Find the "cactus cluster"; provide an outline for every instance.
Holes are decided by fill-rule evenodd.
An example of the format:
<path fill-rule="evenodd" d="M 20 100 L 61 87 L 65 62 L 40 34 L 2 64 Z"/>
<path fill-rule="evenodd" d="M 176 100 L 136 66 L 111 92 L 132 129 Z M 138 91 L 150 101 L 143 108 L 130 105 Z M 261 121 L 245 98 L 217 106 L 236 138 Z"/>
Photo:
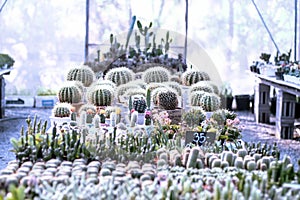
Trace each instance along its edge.
<path fill-rule="evenodd" d="M 78 103 L 82 101 L 82 92 L 80 88 L 77 85 L 76 81 L 66 81 L 60 88 L 58 92 L 58 98 L 59 102 L 75 103 Z"/>
<path fill-rule="evenodd" d="M 67 76 L 67 80 L 70 81 L 78 81 L 82 82 L 85 87 L 89 87 L 93 82 L 95 78 L 95 74 L 94 72 L 89 66 L 85 65 L 81 65 L 73 67 L 68 71 Z"/>
<path fill-rule="evenodd" d="M 129 82 L 133 80 L 134 80 L 135 76 L 133 71 L 130 69 L 126 67 L 120 67 L 116 68 L 113 68 L 108 71 L 105 75 L 104 78 L 105 80 L 109 80 L 115 83 L 116 85 L 117 86 L 128 83 Z"/>
<path fill-rule="evenodd" d="M 144 71 L 142 78 L 142 80 L 146 83 L 159 82 L 157 83 L 165 82 L 169 81 L 170 76 L 170 72 L 167 68 L 159 66 L 157 66 L 148 69 Z"/>
<path fill-rule="evenodd" d="M 87 98 L 89 103 L 94 105 L 97 106 L 110 106 L 112 103 L 114 96 L 112 90 L 104 86 L 100 85 L 96 85 L 89 90 L 87 94 Z"/>
<path fill-rule="evenodd" d="M 67 103 L 58 103 L 53 107 L 52 111 L 52 115 L 55 117 L 70 117 L 71 113 L 71 104 Z"/>
<path fill-rule="evenodd" d="M 220 107 L 220 97 L 217 95 L 213 93 L 206 93 L 201 97 L 200 102 L 201 102 L 200 104 L 203 109 L 208 112 L 212 112 L 218 110 Z"/>
<path fill-rule="evenodd" d="M 160 108 L 166 110 L 175 110 L 178 106 L 178 94 L 173 90 L 169 88 L 160 88 L 160 89 L 156 95 L 157 103 Z"/>
<path fill-rule="evenodd" d="M 188 70 L 190 71 L 185 71 L 182 75 L 182 84 L 186 86 L 191 86 L 191 85 L 196 83 L 200 81 L 208 81 L 210 80 L 210 76 L 206 72 L 197 70 Z"/>
<path fill-rule="evenodd" d="M 196 106 L 194 107 L 193 107 L 184 113 L 183 113 L 182 117 L 182 121 L 186 123 L 188 126 L 189 127 L 193 128 L 193 127 L 201 125 L 201 121 L 202 123 L 206 118 L 205 111 L 200 107 Z"/>

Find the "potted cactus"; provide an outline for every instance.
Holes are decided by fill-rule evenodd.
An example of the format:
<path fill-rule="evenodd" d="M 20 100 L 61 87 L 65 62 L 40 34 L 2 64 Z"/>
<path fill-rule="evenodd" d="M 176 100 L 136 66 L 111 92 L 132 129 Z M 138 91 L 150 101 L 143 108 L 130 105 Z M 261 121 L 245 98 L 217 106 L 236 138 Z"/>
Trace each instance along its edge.
<path fill-rule="evenodd" d="M 111 69 L 105 74 L 104 78 L 105 80 L 109 80 L 115 83 L 116 85 L 117 86 L 128 83 L 130 81 L 134 80 L 135 76 L 134 72 L 130 69 L 125 67 L 117 67 L 119 68 L 113 68 Z"/>
<path fill-rule="evenodd" d="M 182 75 L 182 84 L 186 86 L 191 86 L 191 85 L 196 83 L 200 81 L 208 81 L 210 80 L 210 76 L 206 72 L 198 70 L 188 70 L 190 71 L 185 71 Z"/>
<path fill-rule="evenodd" d="M 72 105 L 68 103 L 62 103 L 58 102 L 53 108 L 52 111 L 52 115 L 49 117 L 51 122 L 51 126 L 54 126 L 54 123 L 59 126 L 63 124 L 64 123 L 69 123 L 71 120 L 71 111 Z"/>
<path fill-rule="evenodd" d="M 156 82 L 160 83 L 163 82 L 168 82 L 170 78 L 170 72 L 167 68 L 159 66 L 157 66 L 148 69 L 144 71 L 142 78 L 145 83 L 149 83 Z"/>
<path fill-rule="evenodd" d="M 144 117 L 147 106 L 145 98 L 143 95 L 137 95 L 132 97 L 132 109 L 133 109 L 138 112 L 138 118 L 136 123 L 143 126 L 144 122 L 145 117 Z"/>
<path fill-rule="evenodd" d="M 209 118 L 210 118 L 214 111 L 218 110 L 220 107 L 220 97 L 217 95 L 213 93 L 206 93 L 201 97 L 200 101 L 201 106 L 206 112 L 206 117 Z"/>
<path fill-rule="evenodd" d="M 113 99 L 114 96 L 112 91 L 109 87 L 101 85 L 96 85 L 94 86 L 88 90 L 87 94 L 87 98 L 89 103 L 94 105 L 98 107 L 100 106 L 101 107 L 111 106 Z"/>
<path fill-rule="evenodd" d="M 89 66 L 85 65 L 80 65 L 78 66 L 72 67 L 67 73 L 67 81 L 78 81 L 82 82 L 82 83 L 84 87 L 88 87 L 93 83 L 95 78 L 95 74 L 94 72 Z"/>

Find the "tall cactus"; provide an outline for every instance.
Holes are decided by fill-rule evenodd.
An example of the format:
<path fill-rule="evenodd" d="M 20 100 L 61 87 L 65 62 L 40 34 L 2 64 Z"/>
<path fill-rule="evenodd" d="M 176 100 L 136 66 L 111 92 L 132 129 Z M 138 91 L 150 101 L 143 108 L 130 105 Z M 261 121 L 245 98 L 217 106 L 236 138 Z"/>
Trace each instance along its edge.
<path fill-rule="evenodd" d="M 170 77 L 170 71 L 166 68 L 159 66 L 153 67 L 148 69 L 144 71 L 142 79 L 147 83 L 158 82 L 165 82 L 169 81 Z"/>
<path fill-rule="evenodd" d="M 134 72 L 130 69 L 126 67 L 120 67 L 116 68 L 113 68 L 108 71 L 105 75 L 104 79 L 107 80 L 109 80 L 113 82 L 118 86 L 122 84 L 125 84 L 133 80 L 134 80 L 135 76 L 134 77 Z"/>
<path fill-rule="evenodd" d="M 204 110 L 208 112 L 216 111 L 216 110 L 220 108 L 220 97 L 217 95 L 213 93 L 207 93 L 203 95 L 200 100 L 201 101 L 201 105 Z"/>
<path fill-rule="evenodd" d="M 68 71 L 67 76 L 67 80 L 70 81 L 78 81 L 82 82 L 85 87 L 86 87 L 90 86 L 93 82 L 95 78 L 95 74 L 94 72 L 89 66 L 85 65 L 80 65 L 78 66 L 73 67 Z"/>
<path fill-rule="evenodd" d="M 75 103 L 77 103 L 81 102 L 82 98 L 82 93 L 78 86 L 76 85 L 74 81 L 68 81 L 63 84 L 63 86 L 59 89 L 58 94 L 59 103 L 60 102 Z"/>

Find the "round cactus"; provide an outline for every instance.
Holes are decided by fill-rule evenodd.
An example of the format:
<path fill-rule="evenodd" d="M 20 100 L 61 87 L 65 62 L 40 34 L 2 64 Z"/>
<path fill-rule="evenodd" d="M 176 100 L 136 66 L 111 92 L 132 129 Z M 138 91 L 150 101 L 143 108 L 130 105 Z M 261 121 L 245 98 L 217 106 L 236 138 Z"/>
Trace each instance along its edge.
<path fill-rule="evenodd" d="M 206 111 L 208 112 L 212 112 L 218 110 L 220 107 L 220 97 L 217 95 L 213 93 L 205 93 L 201 98 L 200 100 L 202 108 Z"/>
<path fill-rule="evenodd" d="M 157 94 L 157 102 L 159 107 L 166 110 L 175 110 L 178 106 L 178 94 L 173 90 L 169 88 L 161 88 L 161 89 Z"/>
<path fill-rule="evenodd" d="M 71 106 L 72 108 L 71 104 L 67 103 L 58 103 L 53 107 L 52 112 L 53 116 L 56 117 L 70 117 L 71 113 Z"/>
<path fill-rule="evenodd" d="M 202 82 L 207 84 L 211 86 L 213 90 L 213 93 L 218 94 L 219 96 L 220 92 L 218 85 L 214 82 L 212 81 L 202 81 Z"/>
<path fill-rule="evenodd" d="M 133 109 L 139 113 L 144 113 L 147 107 L 146 101 L 144 96 L 134 96 L 133 99 Z"/>
<path fill-rule="evenodd" d="M 112 103 L 113 99 L 113 95 L 112 90 L 102 85 L 97 85 L 93 87 L 88 91 L 88 93 L 87 98 L 88 96 L 88 102 L 96 106 L 110 106 Z"/>
<path fill-rule="evenodd" d="M 196 83 L 200 81 L 209 81 L 210 79 L 209 75 L 205 72 L 197 70 L 192 70 L 188 71 L 185 71 L 182 75 L 182 84 L 186 86 L 191 86 L 191 85 Z"/>
<path fill-rule="evenodd" d="M 144 71 L 142 78 L 142 79 L 145 83 L 160 82 L 158 83 L 165 82 L 169 81 L 170 75 L 170 71 L 163 67 L 157 66 L 148 69 Z"/>
<path fill-rule="evenodd" d="M 113 87 L 111 88 L 116 89 L 116 87 L 117 87 L 115 83 L 110 80 L 107 80 L 99 79 L 92 85 L 103 85 Z"/>
<path fill-rule="evenodd" d="M 201 121 L 202 123 L 206 118 L 205 112 L 202 108 L 197 106 L 198 107 L 193 107 L 189 110 L 184 113 L 183 112 L 182 119 L 189 127 L 193 127 L 201 125 Z"/>
<path fill-rule="evenodd" d="M 67 74 L 67 80 L 70 81 L 78 81 L 82 82 L 85 87 L 86 87 L 90 86 L 93 82 L 95 78 L 95 74 L 94 72 L 89 66 L 85 65 L 78 65 L 80 66 L 76 66 L 70 69 Z"/>
<path fill-rule="evenodd" d="M 206 92 L 204 91 L 195 91 L 191 93 L 190 96 L 189 101 L 191 106 L 201 106 L 201 100 L 202 96 L 206 94 Z"/>
<path fill-rule="evenodd" d="M 172 88 L 177 91 L 177 92 L 180 97 L 182 93 L 181 89 L 181 85 L 178 83 L 174 81 L 170 81 L 163 83 L 165 84 L 171 88 Z"/>
<path fill-rule="evenodd" d="M 128 96 L 126 97 L 140 95 L 144 97 L 146 97 L 146 90 L 142 88 L 131 88 L 127 90 L 126 91 L 124 94 L 124 96 Z"/>
<path fill-rule="evenodd" d="M 128 83 L 128 84 L 137 85 L 144 89 L 148 88 L 147 87 L 147 82 L 146 84 L 143 80 L 139 79 L 134 79 L 136 80 L 133 80 L 129 82 Z"/>
<path fill-rule="evenodd" d="M 125 94 L 127 91 L 133 89 L 131 90 L 136 89 L 140 89 L 140 86 L 135 84 L 125 83 L 127 84 L 124 84 L 117 86 L 115 93 L 117 98 L 118 98 L 118 101 L 121 102 L 121 97 L 124 96 L 126 97 Z"/>
<path fill-rule="evenodd" d="M 124 84 L 125 84 L 133 80 L 135 76 L 133 71 L 131 69 L 124 67 L 119 67 L 117 68 L 113 68 L 108 71 L 105 75 L 104 79 L 107 80 L 109 80 L 113 82 L 118 86 Z"/>
<path fill-rule="evenodd" d="M 213 87 L 206 82 L 204 81 L 200 81 L 196 83 L 191 85 L 189 89 L 190 94 L 191 93 L 195 91 L 204 91 L 209 93 L 213 93 L 214 90 Z"/>
<path fill-rule="evenodd" d="M 146 88 L 148 91 L 148 88 L 151 92 L 152 91 L 157 88 L 163 87 L 167 87 L 166 86 L 164 83 L 160 83 L 152 82 L 153 83 L 149 83 Z"/>
<path fill-rule="evenodd" d="M 59 102 L 64 103 L 62 102 L 71 103 L 77 103 L 81 102 L 82 98 L 82 92 L 78 86 L 76 85 L 76 81 L 68 81 L 63 84 L 63 86 L 59 89 L 58 94 L 58 98 Z"/>

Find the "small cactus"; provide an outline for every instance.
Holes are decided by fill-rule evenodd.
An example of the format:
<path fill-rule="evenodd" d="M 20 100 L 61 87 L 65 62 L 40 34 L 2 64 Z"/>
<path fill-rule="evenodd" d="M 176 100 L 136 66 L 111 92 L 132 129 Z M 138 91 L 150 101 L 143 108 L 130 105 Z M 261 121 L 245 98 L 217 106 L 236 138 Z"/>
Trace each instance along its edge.
<path fill-rule="evenodd" d="M 170 77 L 170 71 L 163 67 L 157 66 L 148 69 L 144 71 L 143 76 L 142 78 L 145 83 L 160 82 L 158 83 L 164 82 L 168 82 Z"/>
<path fill-rule="evenodd" d="M 124 84 L 125 84 L 133 80 L 134 80 L 134 72 L 130 69 L 126 67 L 120 67 L 116 68 L 113 68 L 109 70 L 106 74 L 104 78 L 105 80 L 109 80 L 113 82 L 118 86 Z"/>
<path fill-rule="evenodd" d="M 130 126 L 133 127 L 135 126 L 138 118 L 138 113 L 139 112 L 135 111 L 131 113 Z"/>
<path fill-rule="evenodd" d="M 95 74 L 94 72 L 89 66 L 85 65 L 81 65 L 73 67 L 68 71 L 67 76 L 67 80 L 70 81 L 78 81 L 82 82 L 85 87 L 89 87 L 93 82 L 95 78 Z"/>
<path fill-rule="evenodd" d="M 70 117 L 71 113 L 71 104 L 67 103 L 57 103 L 52 110 L 53 116 L 56 117 Z"/>
<path fill-rule="evenodd" d="M 209 75 L 205 72 L 196 70 L 192 70 L 188 71 L 185 71 L 182 75 L 182 84 L 186 86 L 191 86 L 191 85 L 196 83 L 200 81 L 209 81 L 210 79 Z"/>
<path fill-rule="evenodd" d="M 199 153 L 199 148 L 195 147 L 191 150 L 191 152 L 190 153 L 187 161 L 186 168 L 196 168 L 197 160 Z"/>
<path fill-rule="evenodd" d="M 113 99 L 113 95 L 112 91 L 104 86 L 99 85 L 95 85 L 97 86 L 92 87 L 88 92 L 87 96 L 88 100 L 89 103 L 94 105 L 97 106 L 110 106 L 112 103 Z"/>
<path fill-rule="evenodd" d="M 201 101 L 201 105 L 202 107 L 205 111 L 212 112 L 218 110 L 220 107 L 220 97 L 218 95 L 211 93 L 207 93 L 203 95 L 200 100 Z"/>
<path fill-rule="evenodd" d="M 144 97 L 143 96 L 141 97 L 134 98 L 133 103 L 133 109 L 137 111 L 139 113 L 144 113 L 147 107 L 146 101 Z"/>
<path fill-rule="evenodd" d="M 73 103 L 77 103 L 81 102 L 82 98 L 82 94 L 81 91 L 74 81 L 68 81 L 63 84 L 63 86 L 59 89 L 58 94 L 58 98 L 59 102 Z"/>
<path fill-rule="evenodd" d="M 161 88 L 161 89 L 157 94 L 157 102 L 159 107 L 166 110 L 175 110 L 178 106 L 178 94 L 174 91 L 170 89 L 165 88 Z"/>

